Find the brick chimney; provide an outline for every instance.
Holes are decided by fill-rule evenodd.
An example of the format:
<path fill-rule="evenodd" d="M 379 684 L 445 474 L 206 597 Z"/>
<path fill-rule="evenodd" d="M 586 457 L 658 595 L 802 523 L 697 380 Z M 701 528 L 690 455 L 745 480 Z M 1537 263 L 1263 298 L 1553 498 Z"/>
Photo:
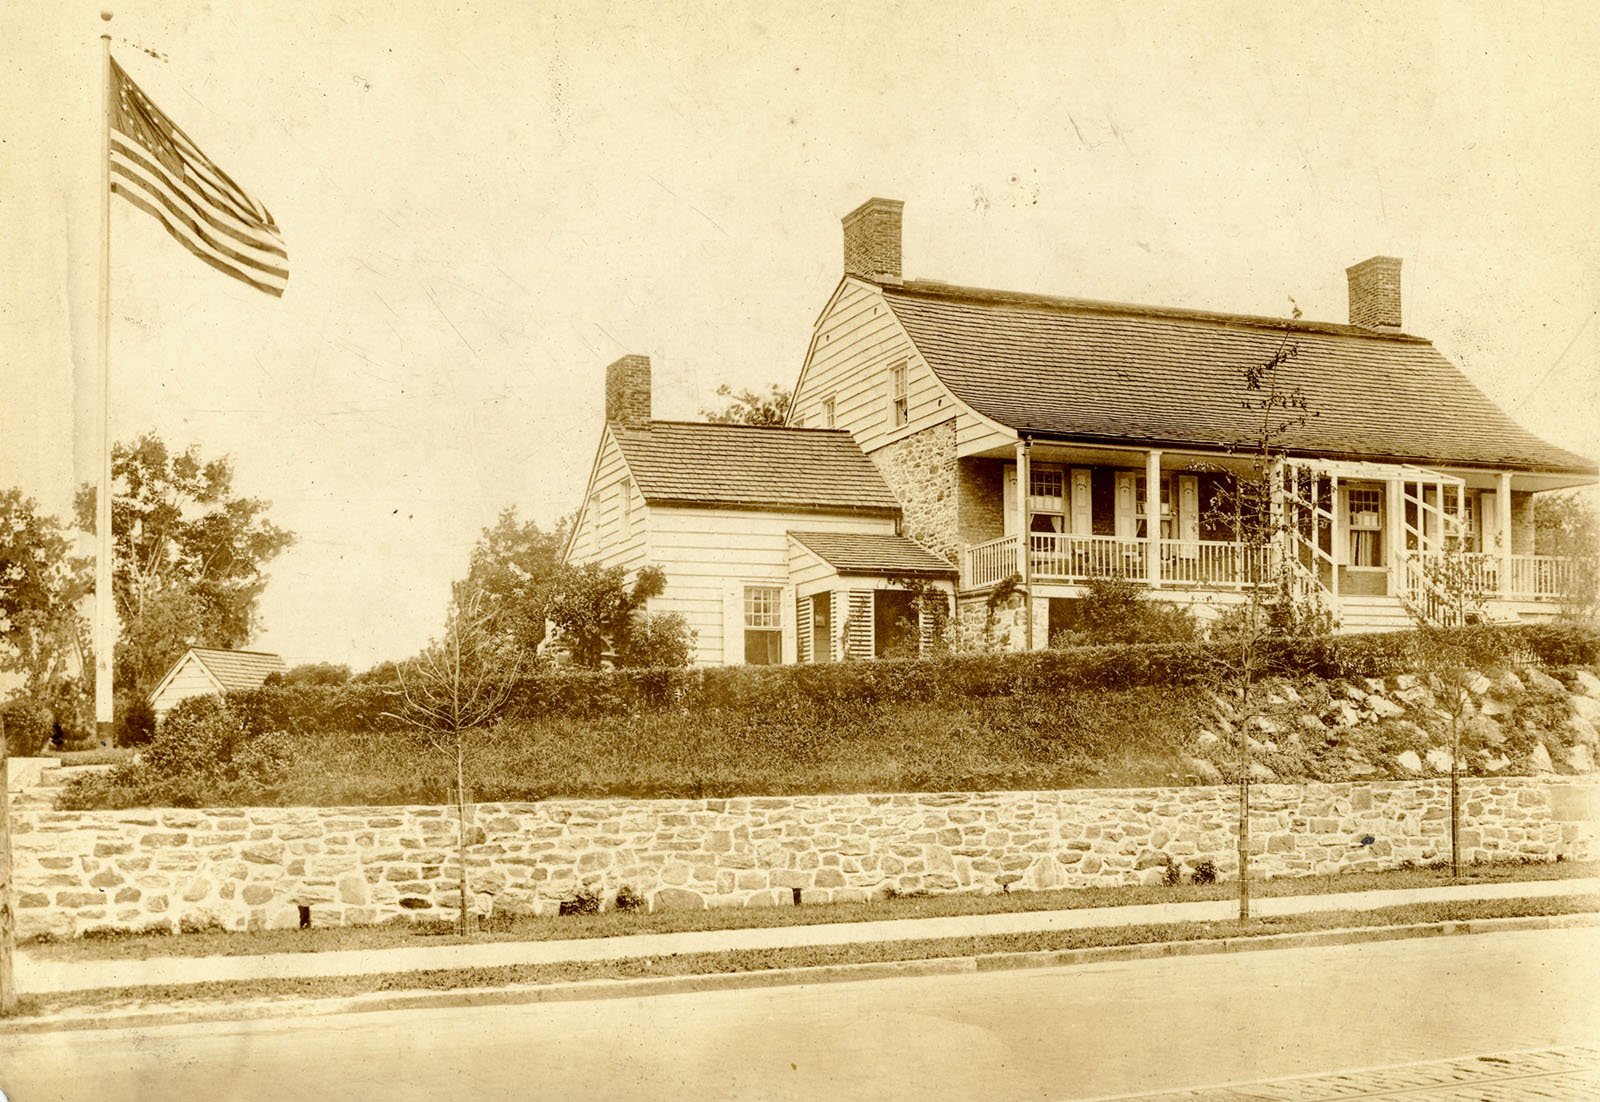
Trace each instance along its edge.
<path fill-rule="evenodd" d="M 1402 325 L 1401 300 L 1401 260 L 1393 257 L 1375 256 L 1347 268 L 1350 325 L 1372 329 L 1399 332 Z"/>
<path fill-rule="evenodd" d="M 874 282 L 898 284 L 902 279 L 902 201 L 872 197 L 843 218 L 844 260 L 844 274 Z"/>
<path fill-rule="evenodd" d="M 651 419 L 651 373 L 649 357 L 641 355 L 627 355 L 607 366 L 605 374 L 605 415 L 607 423 L 618 423 L 631 427 L 644 427 Z"/>

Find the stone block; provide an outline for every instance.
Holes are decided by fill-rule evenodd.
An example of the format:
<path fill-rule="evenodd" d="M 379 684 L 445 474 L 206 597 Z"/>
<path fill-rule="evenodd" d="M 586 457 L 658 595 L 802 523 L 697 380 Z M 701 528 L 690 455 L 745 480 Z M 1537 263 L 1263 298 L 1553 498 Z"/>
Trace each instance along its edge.
<path fill-rule="evenodd" d="M 652 910 L 706 910 L 706 902 L 699 893 L 681 888 L 667 887 L 659 890 L 652 898 Z"/>

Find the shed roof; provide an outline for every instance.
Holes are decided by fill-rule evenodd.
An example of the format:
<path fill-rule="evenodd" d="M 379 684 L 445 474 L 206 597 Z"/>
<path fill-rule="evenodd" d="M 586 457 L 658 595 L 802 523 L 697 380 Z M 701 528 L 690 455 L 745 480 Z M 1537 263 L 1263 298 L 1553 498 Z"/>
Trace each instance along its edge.
<path fill-rule="evenodd" d="M 648 502 L 819 512 L 899 513 L 899 504 L 874 464 L 866 457 L 849 433 L 842 430 L 808 429 L 691 422 L 653 421 L 643 426 L 610 425 L 629 470 Z"/>
<path fill-rule="evenodd" d="M 1512 420 L 1424 338 L 1352 326 L 1016 294 L 923 281 L 881 287 L 884 297 L 939 380 L 975 411 L 1020 433 L 1057 439 L 1228 448 L 1250 440 L 1256 429 L 1241 403 L 1243 370 L 1262 363 L 1290 341 L 1298 350 L 1279 371 L 1282 384 L 1301 389 L 1315 418 L 1284 436 L 1280 445 L 1298 454 L 1588 474 L 1597 473 L 1594 461 L 1543 441 Z"/>
<path fill-rule="evenodd" d="M 227 691 L 245 690 L 259 688 L 269 674 L 286 672 L 287 667 L 282 657 L 274 653 L 204 648 L 191 648 L 190 652 L 221 685 Z"/>
<path fill-rule="evenodd" d="M 787 534 L 799 542 L 842 575 L 950 576 L 959 573 L 954 565 L 905 536 L 892 534 L 849 533 L 806 531 L 791 531 Z"/>

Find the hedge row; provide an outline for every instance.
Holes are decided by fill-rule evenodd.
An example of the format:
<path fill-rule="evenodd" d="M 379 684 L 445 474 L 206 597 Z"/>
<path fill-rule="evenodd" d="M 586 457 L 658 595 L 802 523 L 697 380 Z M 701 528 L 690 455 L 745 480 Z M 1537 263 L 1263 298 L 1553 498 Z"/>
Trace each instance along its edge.
<path fill-rule="evenodd" d="M 506 709 L 506 719 L 605 719 L 669 712 L 730 713 L 767 721 L 780 716 L 806 716 L 813 722 L 845 719 L 865 708 L 887 703 L 941 703 L 1088 689 L 1115 690 L 1208 684 L 1229 667 L 1230 655 L 1225 645 L 1111 645 L 1021 653 L 768 667 L 727 667 L 679 670 L 564 671 L 530 676 L 517 683 Z M 251 732 L 381 732 L 402 729 L 403 698 L 396 683 L 366 682 L 341 685 L 273 687 L 229 695 L 229 705 Z M 1274 641 L 1262 651 L 1262 672 L 1327 679 L 1388 676 L 1417 669 L 1423 660 L 1423 643 L 1415 631 Z M 1600 632 L 1559 624 L 1462 628 L 1448 634 L 1453 645 L 1473 663 L 1488 666 L 1513 658 L 1554 667 L 1600 663 Z"/>

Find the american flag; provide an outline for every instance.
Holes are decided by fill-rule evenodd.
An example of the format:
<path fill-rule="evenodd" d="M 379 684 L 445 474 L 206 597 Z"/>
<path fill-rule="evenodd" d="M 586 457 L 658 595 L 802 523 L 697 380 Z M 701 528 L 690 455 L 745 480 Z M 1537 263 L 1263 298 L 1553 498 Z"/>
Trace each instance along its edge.
<path fill-rule="evenodd" d="M 284 239 L 269 211 L 216 166 L 174 122 L 152 103 L 113 58 L 111 65 L 110 140 L 109 145 L 111 190 L 159 221 L 176 240 L 208 265 L 268 294 L 281 298 L 289 275 Z"/>

